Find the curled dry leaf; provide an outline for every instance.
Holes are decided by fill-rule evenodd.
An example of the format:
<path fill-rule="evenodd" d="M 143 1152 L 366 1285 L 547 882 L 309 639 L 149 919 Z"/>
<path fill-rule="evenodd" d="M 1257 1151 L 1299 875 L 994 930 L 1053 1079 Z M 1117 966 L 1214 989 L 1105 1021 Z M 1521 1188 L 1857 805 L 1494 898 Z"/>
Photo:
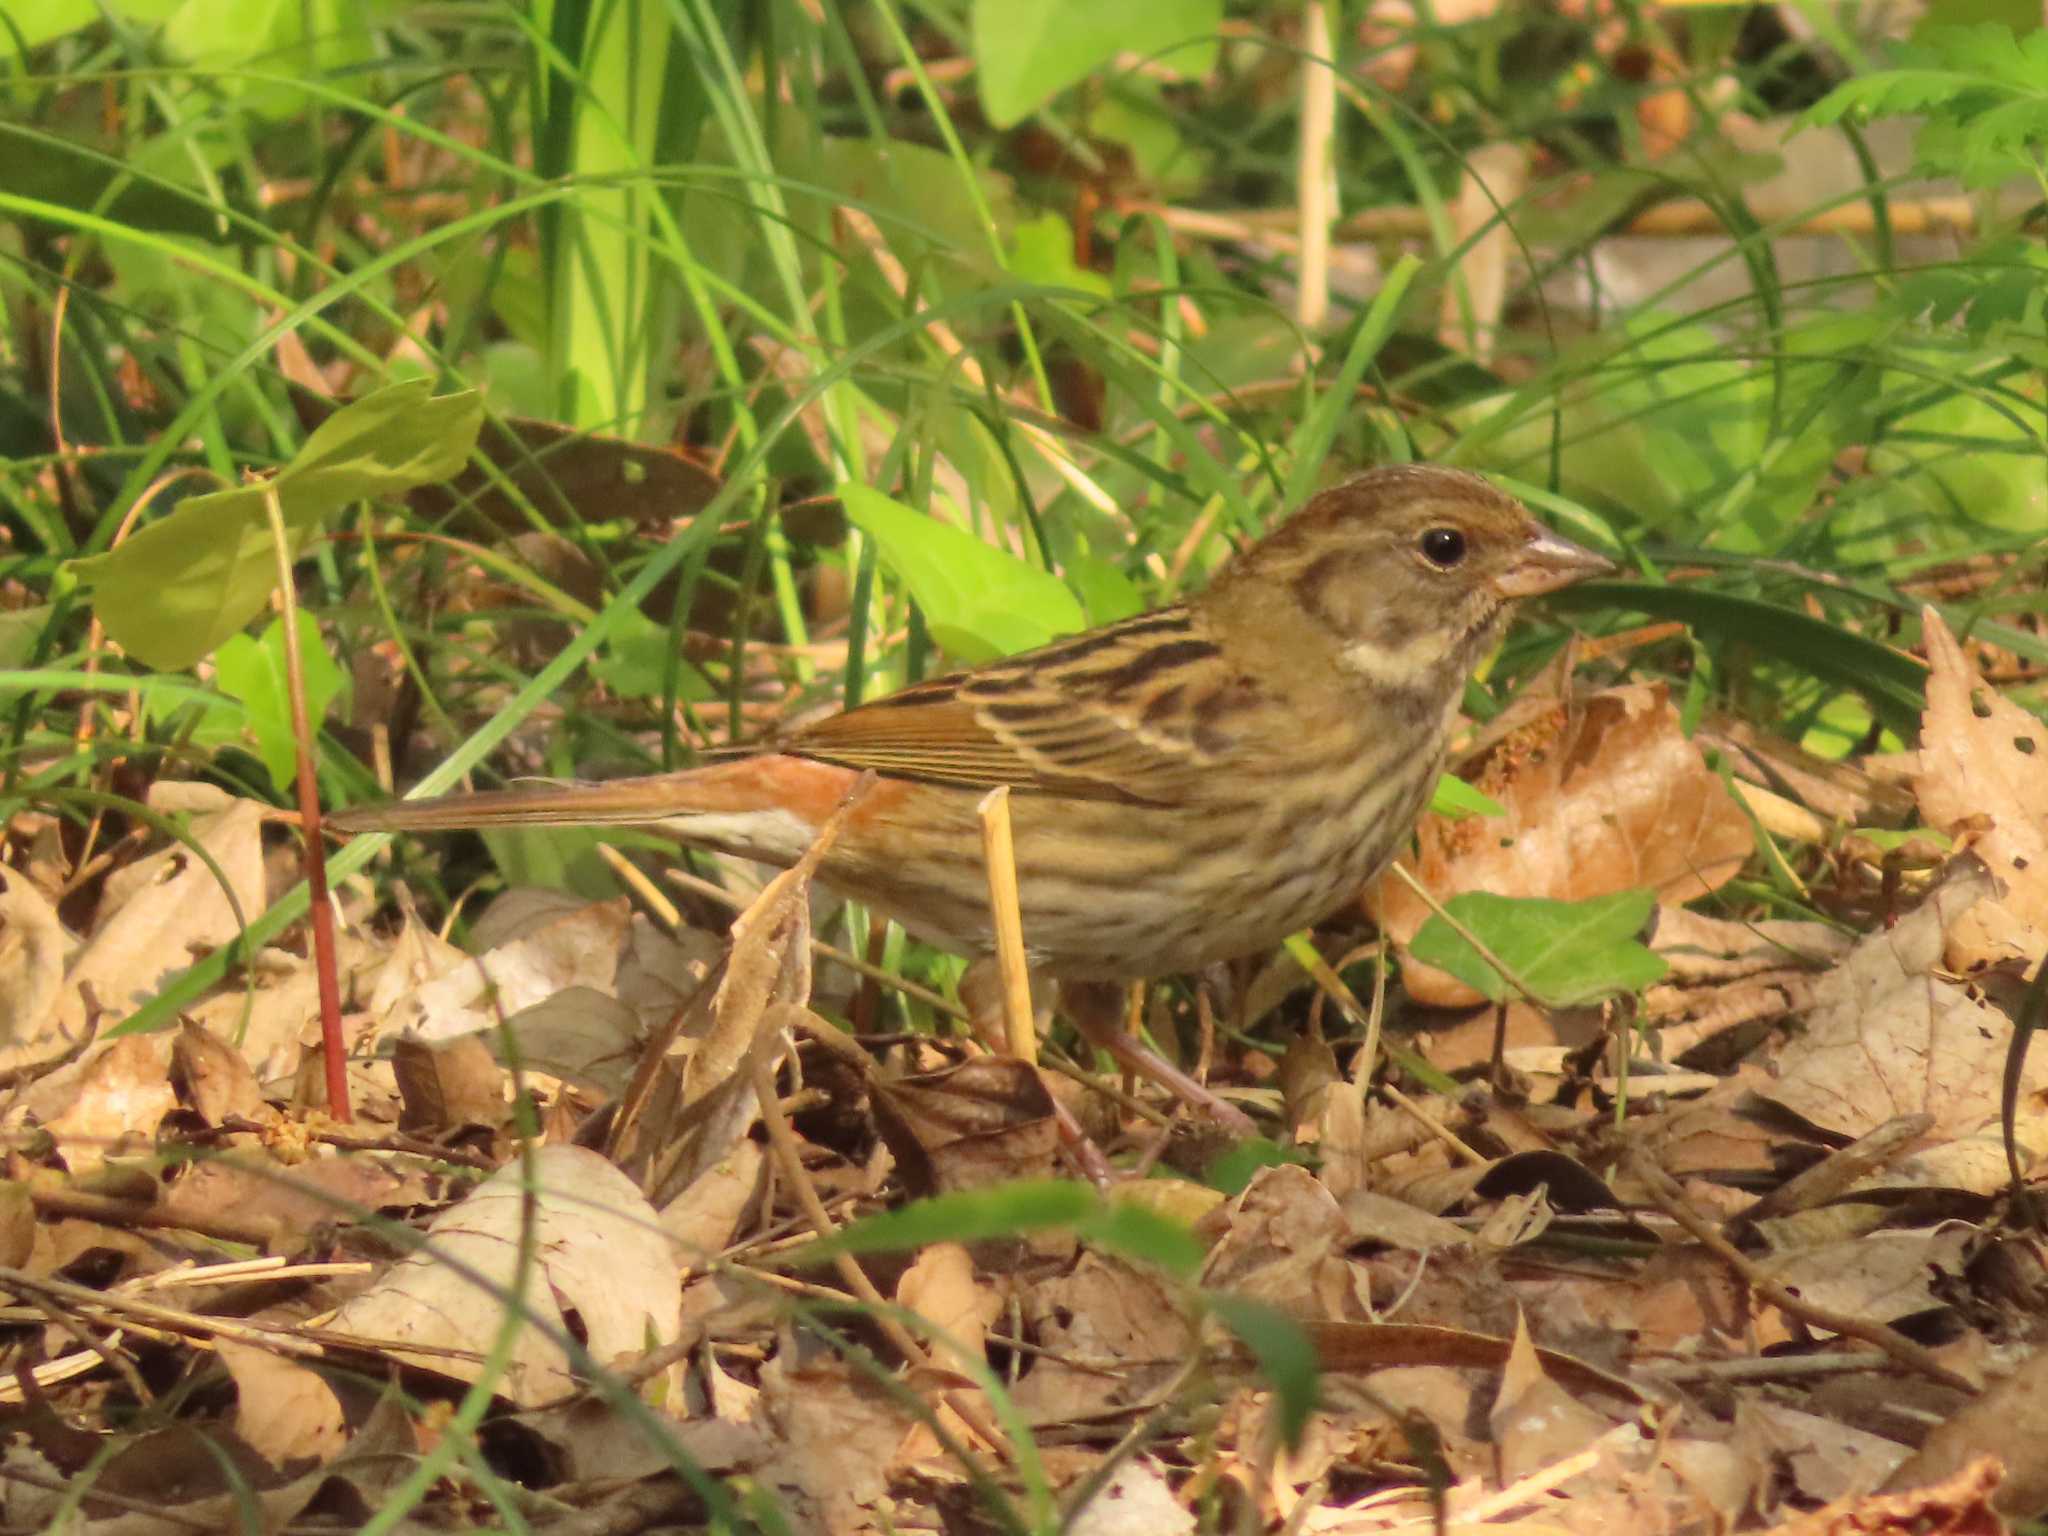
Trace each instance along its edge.
<path fill-rule="evenodd" d="M 544 1147 L 533 1154 L 531 1189 L 522 1163 L 511 1163 L 434 1221 L 421 1248 L 340 1309 L 330 1330 L 356 1336 L 399 1359 L 463 1380 L 476 1381 L 517 1293 L 527 1313 L 496 1391 L 521 1406 L 532 1406 L 573 1392 L 577 1380 L 564 1340 L 570 1336 L 569 1314 L 594 1359 L 601 1365 L 672 1339 L 677 1330 L 681 1267 L 651 1208 L 625 1175 L 587 1148 Z M 528 1272 L 520 1275 L 521 1235 L 530 1199 L 533 1242 Z"/>
<path fill-rule="evenodd" d="M 186 1104 L 208 1124 L 217 1126 L 230 1119 L 257 1120 L 269 1112 L 259 1083 L 242 1053 L 206 1028 L 187 1019 L 182 1022 L 172 1045 L 171 1071 L 178 1086 L 182 1088 Z"/>
<path fill-rule="evenodd" d="M 2017 961 L 2030 971 L 2048 949 L 2048 725 L 1984 684 L 1937 612 L 1930 606 L 1921 615 L 1930 664 L 1919 771 L 1915 783 L 1923 814 L 1931 825 L 1955 837 L 1989 819 L 1989 827 L 1971 839 L 1971 846 L 2005 889 L 1961 918 L 1947 936 L 1948 966 L 1964 975 Z"/>
<path fill-rule="evenodd" d="M 1505 807 L 1506 818 L 1425 819 L 1418 831 L 1419 854 L 1410 867 L 1440 902 L 1468 890 L 1573 901 L 1649 886 L 1666 905 L 1679 905 L 1706 895 L 1734 876 L 1754 846 L 1750 823 L 1681 728 L 1678 714 L 1662 685 L 1632 685 L 1599 694 L 1571 708 L 1561 705 L 1492 746 L 1480 764 L 1475 784 Z M 1422 899 L 1397 879 L 1382 879 L 1367 895 L 1368 910 L 1402 948 L 1404 983 L 1416 1001 L 1438 1006 L 1471 1006 L 1482 1000 L 1475 991 L 1442 972 L 1414 963 L 1405 949 L 1430 913 Z"/>
<path fill-rule="evenodd" d="M 401 1101 L 400 1129 L 413 1135 L 436 1136 L 467 1127 L 479 1126 L 495 1130 L 509 1119 L 510 1110 L 505 1093 L 505 1075 L 482 1038 L 474 1034 L 434 1043 L 405 1039 L 394 1042 L 393 1065 Z"/>

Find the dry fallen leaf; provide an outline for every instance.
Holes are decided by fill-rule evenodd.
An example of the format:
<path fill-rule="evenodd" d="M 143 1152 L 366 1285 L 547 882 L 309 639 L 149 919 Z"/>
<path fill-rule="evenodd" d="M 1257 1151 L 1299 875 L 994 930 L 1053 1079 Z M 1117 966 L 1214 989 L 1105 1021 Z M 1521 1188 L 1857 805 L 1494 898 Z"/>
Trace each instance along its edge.
<path fill-rule="evenodd" d="M 1955 837 L 1989 819 L 1990 825 L 1969 844 L 2001 883 L 2003 893 L 1962 918 L 1948 936 L 1949 967 L 1964 975 L 2017 960 L 2030 971 L 2048 949 L 2048 725 L 1983 683 L 1935 609 L 1927 607 L 1922 616 L 1930 664 L 1919 771 L 1915 783 L 1923 814 L 1931 825 Z"/>
<path fill-rule="evenodd" d="M 569 987 L 587 987 L 605 993 L 612 985 L 631 915 L 629 901 L 623 899 L 583 905 L 566 912 L 551 910 L 514 937 L 474 957 L 463 954 L 408 995 L 396 1000 L 384 1017 L 386 1028 L 396 1028 L 422 1041 L 438 1041 L 497 1027 L 502 1020 Z M 479 944 L 488 931 L 478 924 Z"/>
<path fill-rule="evenodd" d="M 237 1392 L 235 1428 L 246 1443 L 279 1469 L 307 1460 L 323 1464 L 333 1460 L 347 1444 L 343 1408 L 331 1387 L 318 1373 L 277 1353 L 226 1339 L 217 1340 L 215 1349 L 235 1382 Z"/>
<path fill-rule="evenodd" d="M 482 1356 L 497 1338 L 516 1288 L 528 1313 L 496 1390 L 527 1407 L 568 1394 L 577 1382 L 565 1345 L 571 1313 L 589 1352 L 600 1365 L 672 1339 L 678 1326 L 680 1265 L 653 1211 L 630 1180 L 593 1151 L 568 1146 L 541 1148 L 532 1155 L 532 1189 L 522 1162 L 514 1161 L 433 1222 L 423 1245 L 362 1294 L 344 1304 L 329 1328 L 383 1347 L 395 1357 L 467 1381 L 479 1379 Z M 532 1262 L 523 1278 L 520 1271 L 521 1234 L 531 1200 Z"/>
<path fill-rule="evenodd" d="M 1960 918 L 1991 895 L 1993 883 L 1981 863 L 1960 858 L 1920 905 L 1889 930 L 1866 935 L 1842 964 L 1818 983 L 1806 1028 L 1783 1047 L 1775 1077 L 1757 1087 L 1759 1094 L 1829 1133 L 1857 1137 L 1898 1116 L 1924 1112 L 1934 1117 L 1933 1140 L 1951 1142 L 1998 1125 L 2003 1063 L 2013 1024 L 2010 1018 L 1975 991 L 1939 976 L 1944 940 Z M 2018 1137 L 2037 1151 L 2048 1150 L 2048 1119 L 2042 1097 L 2048 1090 L 2048 1059 L 2029 1057 L 2023 1090 Z"/>
<path fill-rule="evenodd" d="M 55 909 L 28 878 L 0 866 L 0 1043 L 43 1038 L 62 985 L 68 941 Z"/>
<path fill-rule="evenodd" d="M 45 1124 L 73 1176 L 98 1168 L 114 1152 L 149 1144 L 161 1120 L 178 1102 L 169 1080 L 171 1045 L 167 1036 L 128 1036 L 118 1040 L 91 1059 L 68 1106 Z"/>

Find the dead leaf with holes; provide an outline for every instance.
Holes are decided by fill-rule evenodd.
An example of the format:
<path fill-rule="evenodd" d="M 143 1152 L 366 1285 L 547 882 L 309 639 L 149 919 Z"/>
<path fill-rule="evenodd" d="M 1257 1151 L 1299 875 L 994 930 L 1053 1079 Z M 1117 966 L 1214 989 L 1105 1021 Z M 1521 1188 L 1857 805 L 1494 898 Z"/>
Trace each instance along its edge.
<path fill-rule="evenodd" d="M 1998 879 L 2003 892 L 1961 917 L 1947 937 L 1946 953 L 1950 968 L 1966 976 L 1994 966 L 2017 964 L 2030 972 L 2048 949 L 2048 725 L 1983 683 L 1935 609 L 1927 607 L 1922 616 L 1930 667 L 1916 790 L 1928 824 L 1954 837 L 1970 836 L 1969 846 Z"/>
<path fill-rule="evenodd" d="M 344 1304 L 329 1327 L 399 1359 L 464 1381 L 476 1381 L 512 1305 L 523 1305 L 526 1316 L 494 1390 L 522 1407 L 535 1405 L 573 1392 L 579 1376 L 566 1345 L 571 1317 L 591 1356 L 602 1366 L 676 1337 L 681 1266 L 653 1211 L 629 1179 L 592 1150 L 564 1146 L 540 1148 L 531 1158 L 531 1185 L 524 1164 L 514 1161 L 432 1222 L 423 1245 L 363 1293 Z M 531 1249 L 522 1273 L 520 1237 L 531 1213 Z"/>
<path fill-rule="evenodd" d="M 1495 743 L 1480 762 L 1473 782 L 1505 808 L 1505 818 L 1425 816 L 1411 870 L 1440 903 L 1467 890 L 1572 901 L 1650 886 L 1665 905 L 1683 905 L 1713 891 L 1737 874 L 1755 842 L 1749 820 L 1685 734 L 1664 686 L 1644 684 L 1616 688 L 1553 710 Z M 1484 999 L 1464 983 L 1409 958 L 1405 949 L 1431 912 L 1423 899 L 1396 877 L 1385 877 L 1366 893 L 1367 910 L 1401 948 L 1404 985 L 1417 1002 L 1444 1007 L 1474 1006 Z"/>

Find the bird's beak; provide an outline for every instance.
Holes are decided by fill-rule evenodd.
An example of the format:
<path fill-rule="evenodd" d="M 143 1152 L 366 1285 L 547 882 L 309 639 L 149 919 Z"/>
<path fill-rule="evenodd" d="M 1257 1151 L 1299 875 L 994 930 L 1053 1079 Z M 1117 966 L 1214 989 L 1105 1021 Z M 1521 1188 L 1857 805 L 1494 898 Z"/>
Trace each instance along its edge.
<path fill-rule="evenodd" d="M 1616 568 L 1612 560 L 1584 548 L 1539 525 L 1534 525 L 1532 535 L 1512 561 L 1493 581 L 1494 589 L 1502 598 L 1519 599 L 1548 593 L 1583 580 L 1613 572 Z"/>

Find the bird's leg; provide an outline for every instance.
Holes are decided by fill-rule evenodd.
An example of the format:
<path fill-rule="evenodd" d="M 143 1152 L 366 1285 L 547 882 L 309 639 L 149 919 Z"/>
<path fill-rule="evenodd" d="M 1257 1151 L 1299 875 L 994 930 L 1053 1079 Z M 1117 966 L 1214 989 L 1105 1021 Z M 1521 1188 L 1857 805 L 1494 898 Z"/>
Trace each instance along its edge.
<path fill-rule="evenodd" d="M 1177 1098 L 1199 1110 L 1234 1135 L 1249 1137 L 1257 1134 L 1256 1126 L 1248 1116 L 1133 1037 L 1124 1027 L 1124 989 L 1114 984 L 1095 982 L 1067 982 L 1060 989 L 1062 1006 L 1089 1043 L 1107 1052 L 1123 1068 L 1162 1087 Z"/>

